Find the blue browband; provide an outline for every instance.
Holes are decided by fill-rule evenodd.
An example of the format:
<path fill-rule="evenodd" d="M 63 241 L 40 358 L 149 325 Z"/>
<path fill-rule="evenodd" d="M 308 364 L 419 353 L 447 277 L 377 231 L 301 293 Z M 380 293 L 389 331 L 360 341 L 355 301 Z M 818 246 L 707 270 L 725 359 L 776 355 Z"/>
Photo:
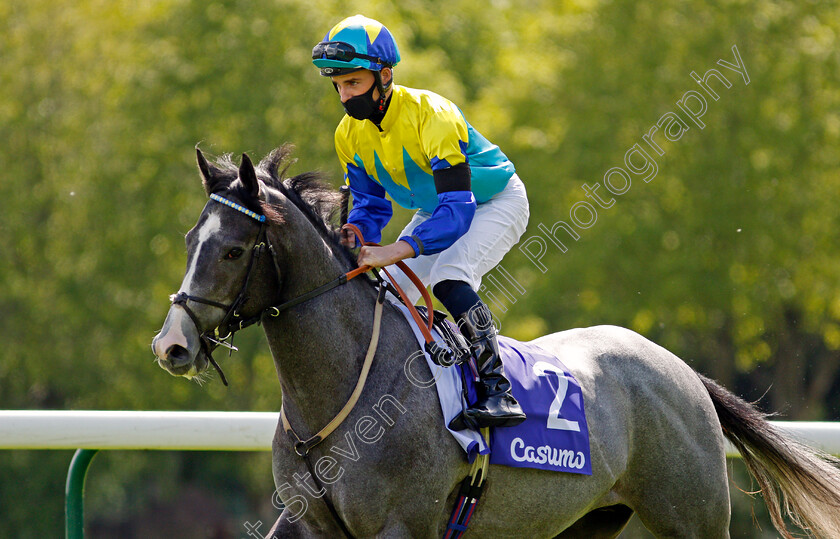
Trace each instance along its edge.
<path fill-rule="evenodd" d="M 266 217 L 244 207 L 231 201 L 216 194 L 211 194 L 210 197 L 211 199 L 221 203 L 243 213 L 248 216 L 262 223 L 266 221 Z"/>

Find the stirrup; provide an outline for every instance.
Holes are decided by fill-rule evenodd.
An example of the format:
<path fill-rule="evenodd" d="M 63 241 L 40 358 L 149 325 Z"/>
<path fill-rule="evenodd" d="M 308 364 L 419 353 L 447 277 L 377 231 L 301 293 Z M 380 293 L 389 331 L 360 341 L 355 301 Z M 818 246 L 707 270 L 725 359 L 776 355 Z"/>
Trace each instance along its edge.
<path fill-rule="evenodd" d="M 527 416 L 523 413 L 516 413 L 505 415 L 488 415 L 481 417 L 475 417 L 470 415 L 470 411 L 475 411 L 475 409 L 469 409 L 462 413 L 472 424 L 476 425 L 480 428 L 489 427 L 512 427 L 520 424 L 526 420 Z"/>
<path fill-rule="evenodd" d="M 448 425 L 449 430 L 460 431 L 469 429 L 478 431 L 480 428 L 476 422 L 463 411 L 462 411 L 451 420 Z"/>

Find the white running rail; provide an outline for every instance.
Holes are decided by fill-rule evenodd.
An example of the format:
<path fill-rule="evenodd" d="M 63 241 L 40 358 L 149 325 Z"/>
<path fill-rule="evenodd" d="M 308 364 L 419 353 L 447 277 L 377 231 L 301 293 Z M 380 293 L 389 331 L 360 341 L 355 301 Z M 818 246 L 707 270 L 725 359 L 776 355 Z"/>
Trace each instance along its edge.
<path fill-rule="evenodd" d="M 181 450 L 242 451 L 269 451 L 280 414 L 274 412 L 183 412 L 161 411 L 54 411 L 0 410 L 0 449 L 42 449 Z M 772 422 L 806 444 L 835 455 L 840 455 L 840 422 Z M 728 446 L 727 455 L 733 457 L 739 456 L 732 446 Z"/>

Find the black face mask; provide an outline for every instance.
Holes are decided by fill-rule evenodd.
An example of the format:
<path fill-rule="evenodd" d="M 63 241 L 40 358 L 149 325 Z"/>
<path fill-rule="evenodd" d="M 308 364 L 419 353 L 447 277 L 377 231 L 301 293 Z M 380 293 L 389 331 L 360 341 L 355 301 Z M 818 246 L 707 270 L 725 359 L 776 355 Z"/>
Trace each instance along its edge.
<path fill-rule="evenodd" d="M 345 111 L 349 116 L 359 120 L 365 120 L 370 118 L 378 108 L 378 104 L 373 98 L 373 92 L 377 85 L 374 81 L 369 90 L 363 94 L 351 98 L 343 103 Z"/>

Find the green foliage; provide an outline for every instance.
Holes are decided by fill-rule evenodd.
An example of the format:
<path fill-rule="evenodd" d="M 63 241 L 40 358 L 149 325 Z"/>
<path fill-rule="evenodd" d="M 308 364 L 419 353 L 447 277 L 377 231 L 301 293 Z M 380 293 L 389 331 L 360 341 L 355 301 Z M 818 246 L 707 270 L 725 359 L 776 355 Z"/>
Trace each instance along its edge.
<path fill-rule="evenodd" d="M 769 406 L 796 418 L 840 418 L 840 256 L 837 252 L 837 194 L 840 189 L 840 9 L 836 3 L 755 0 L 743 2 L 530 2 L 528 9 L 506 0 L 481 3 L 453 0 L 444 11 L 436 2 L 364 0 L 349 10 L 343 2 L 257 1 L 51 2 L 0 3 L 0 167 L 0 333 L 4 346 L 0 368 L 0 405 L 4 408 L 175 410 L 278 410 L 280 395 L 270 356 L 257 329 L 236 337 L 243 352 L 223 361 L 232 388 L 170 378 L 154 364 L 148 348 L 186 265 L 181 236 L 191 227 L 205 200 L 194 164 L 194 145 L 212 153 L 248 151 L 254 158 L 289 140 L 298 146 L 296 172 L 321 168 L 336 186 L 340 181 L 332 140 L 342 110 L 330 86 L 310 64 L 309 51 L 333 23 L 358 11 L 386 22 L 400 42 L 403 60 L 396 70 L 397 83 L 434 90 L 455 100 L 475 127 L 511 156 L 531 195 L 531 222 L 522 242 L 540 236 L 547 246 L 539 264 L 516 248 L 503 263 L 527 291 L 498 310 L 506 333 L 524 338 L 573 326 L 612 323 L 638 330 L 733 388 L 756 398 L 772 383 Z M 88 516 L 96 521 L 159 501 L 178 484 L 198 484 L 228 492 L 235 534 L 258 505 L 270 515 L 271 480 L 265 456 L 238 456 L 226 466 L 223 456 L 122 454 L 99 461 Z M 0 535 L 39 536 L 61 528 L 61 487 L 69 454 L 12 451 L 0 461 Z M 613 206 L 602 209 L 580 186 L 597 184 L 638 143 L 657 163 L 657 174 L 647 183 L 634 173 L 629 190 L 620 196 L 598 191 Z M 709 99 L 701 130 L 676 104 L 688 90 L 704 92 L 690 75 L 714 68 L 728 78 L 730 89 L 711 79 L 720 99 Z M 561 230 L 556 235 L 568 250 L 564 254 L 538 227 L 571 222 L 569 211 L 581 200 L 593 204 L 598 220 L 588 228 L 576 226 L 577 240 Z M 665 155 L 658 155 L 641 137 L 668 111 L 678 113 L 690 128 L 674 143 L 654 134 Z M 732 62 L 735 44 L 751 81 L 716 62 Z M 384 237 L 393 239 L 408 217 L 399 210 Z M 20 492 L 24 480 L 39 487 Z"/>

